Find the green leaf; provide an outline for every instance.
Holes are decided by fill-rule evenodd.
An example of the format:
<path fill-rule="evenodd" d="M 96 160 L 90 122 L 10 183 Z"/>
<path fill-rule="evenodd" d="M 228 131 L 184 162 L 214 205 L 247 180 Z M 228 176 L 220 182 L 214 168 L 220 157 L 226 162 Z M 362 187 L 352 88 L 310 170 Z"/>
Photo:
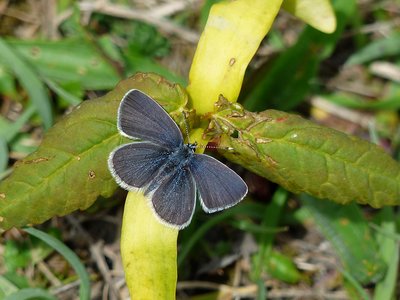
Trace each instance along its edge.
<path fill-rule="evenodd" d="M 297 283 L 301 279 L 301 275 L 293 262 L 291 258 L 281 253 L 272 250 L 263 262 L 266 270 L 270 276 L 277 279 L 288 283 L 293 284 Z"/>
<path fill-rule="evenodd" d="M 9 44 L 15 48 L 17 52 L 27 60 L 43 77 L 48 78 L 57 83 L 74 82 L 79 82 L 84 89 L 109 89 L 114 87 L 120 78 L 114 68 L 105 60 L 94 46 L 82 39 L 66 39 L 58 41 L 27 40 L 7 40 Z"/>
<path fill-rule="evenodd" d="M 135 88 L 143 90 L 157 100 L 169 111 L 177 111 L 186 105 L 187 97 L 183 90 L 180 86 L 171 84 L 154 74 L 139 74 L 120 83 L 115 90 L 100 98 L 84 102 L 52 128 L 48 132 L 38 150 L 15 165 L 15 169 L 11 176 L 0 183 L 0 206 L 1 226 L 4 230 L 14 226 L 18 227 L 31 223 L 40 223 L 56 215 L 64 215 L 78 209 L 86 209 L 94 202 L 99 195 L 110 197 L 117 187 L 109 172 L 107 165 L 107 159 L 109 154 L 117 145 L 129 141 L 118 134 L 116 126 L 116 112 L 122 96 L 130 89 Z"/>
<path fill-rule="evenodd" d="M 28 93 L 30 98 L 42 120 L 45 128 L 49 128 L 52 124 L 53 120 L 51 110 L 50 100 L 44 85 L 42 83 L 38 78 L 38 77 L 29 65 L 15 53 L 13 47 L 8 45 L 7 42 L 0 38 L 0 63 L 9 69 L 12 70 Z"/>
<path fill-rule="evenodd" d="M 31 263 L 31 254 L 29 249 L 26 244 L 15 242 L 17 241 L 10 240 L 6 242 L 4 253 L 5 265 L 8 272 L 15 272 L 18 268 L 25 267 Z"/>
<path fill-rule="evenodd" d="M 89 276 L 84 266 L 80 261 L 77 255 L 70 249 L 58 239 L 46 233 L 41 231 L 34 228 L 25 228 L 24 230 L 33 236 L 41 240 L 60 253 L 72 266 L 79 277 L 81 283 L 80 286 L 80 293 L 79 291 L 80 300 L 90 300 L 90 281 Z M 23 299 L 21 298 L 12 298 L 15 299 Z"/>
<path fill-rule="evenodd" d="M 332 244 L 340 258 L 345 268 L 356 280 L 362 284 L 366 284 L 371 282 L 376 283 L 383 277 L 386 271 L 386 265 L 380 256 L 378 250 L 378 246 L 371 233 L 368 223 L 363 216 L 359 207 L 355 203 L 344 206 L 325 201 L 320 201 L 309 196 L 301 195 L 301 202 L 309 212 L 311 217 L 319 229 Z"/>
<path fill-rule="evenodd" d="M 0 137 L 4 139 L 7 142 L 11 142 L 12 139 L 16 137 L 23 125 L 33 116 L 35 112 L 35 108 L 33 105 L 29 105 L 24 111 L 18 118 L 18 119 L 13 122 L 9 122 L 5 119 L 0 119 Z"/>
<path fill-rule="evenodd" d="M 268 110 L 257 114 L 244 111 L 237 104 L 233 106 L 228 104 L 229 108 L 221 111 L 214 116 L 214 128 L 229 133 L 221 137 L 220 147 L 235 150 L 221 152 L 227 158 L 268 179 L 279 184 L 288 190 L 297 193 L 304 192 L 319 198 L 325 198 L 343 204 L 355 201 L 375 207 L 380 207 L 386 205 L 396 205 L 400 203 L 400 165 L 378 146 L 356 137 L 347 135 L 341 132 L 315 124 L 299 116 L 273 110 Z"/>
<path fill-rule="evenodd" d="M 5 171 L 8 165 L 8 147 L 6 142 L 5 139 L 0 136 L 0 173 Z"/>
<path fill-rule="evenodd" d="M 357 109 L 380 110 L 396 110 L 400 108 L 400 90 L 397 90 L 394 95 L 390 95 L 390 96 L 384 99 L 380 99 L 376 101 L 366 101 L 360 97 L 353 95 L 341 92 L 335 93 L 328 95 L 323 95 L 322 97 L 327 100 L 338 105 L 351 108 Z"/>
<path fill-rule="evenodd" d="M 135 73 L 139 71 L 144 72 L 150 72 L 158 74 L 162 76 L 168 80 L 178 83 L 182 85 L 188 85 L 185 79 L 175 74 L 170 70 L 156 62 L 151 58 L 145 56 L 139 53 L 136 53 L 132 51 L 125 54 L 127 62 L 126 62 L 129 73 Z"/>
<path fill-rule="evenodd" d="M 6 295 L 8 295 L 18 290 L 18 289 L 15 284 L 14 284 L 4 276 L 2 274 L 0 277 L 0 299 L 4 299 Z"/>
<path fill-rule="evenodd" d="M 377 240 L 379 244 L 379 253 L 388 266 L 388 269 L 383 280 L 377 283 L 374 292 L 374 300 L 387 299 L 393 299 L 395 298 L 398 274 L 398 269 L 400 244 L 391 235 L 396 235 L 396 220 L 397 216 L 393 213 L 393 208 L 389 207 L 386 207 L 381 210 L 379 215 L 381 219 L 380 231 L 378 231 Z"/>
<path fill-rule="evenodd" d="M 56 297 L 55 297 L 45 290 L 44 289 L 36 288 L 27 288 L 15 292 L 11 294 L 4 298 L 4 300 L 20 300 L 35 299 L 33 300 L 41 299 L 56 300 Z"/>
<path fill-rule="evenodd" d="M 43 78 L 43 79 L 51 90 L 52 90 L 61 98 L 68 102 L 69 104 L 74 106 L 77 105 L 82 102 L 82 100 L 74 95 L 70 93 L 64 89 L 62 87 L 52 80 L 48 78 Z"/>
<path fill-rule="evenodd" d="M 306 27 L 298 39 L 295 45 L 290 48 L 280 55 L 275 61 L 271 62 L 248 81 L 254 83 L 249 91 L 243 93 L 244 99 L 243 103 L 246 109 L 253 111 L 260 111 L 267 108 L 274 108 L 284 110 L 289 110 L 295 107 L 305 99 L 313 85 L 311 84 L 316 76 L 320 63 L 325 59 L 331 55 L 349 19 L 353 17 L 356 5 L 354 0 L 338 0 L 333 2 L 334 7 L 337 18 L 337 30 L 332 34 L 325 34 L 311 27 Z"/>
<path fill-rule="evenodd" d="M 349 297 L 349 299 L 360 300 L 371 300 L 368 293 L 367 293 L 363 287 L 352 274 L 348 271 L 344 269 L 340 271 L 343 276 L 344 280 L 344 284 L 343 284 Z"/>
<path fill-rule="evenodd" d="M 203 238 L 206 233 L 218 224 L 231 217 L 237 215 L 243 215 L 248 216 L 252 218 L 262 218 L 264 215 L 264 211 L 265 207 L 262 205 L 251 203 L 243 203 L 233 207 L 218 214 L 211 218 L 206 222 L 197 227 L 195 232 L 190 232 L 190 234 L 186 236 L 184 230 L 181 235 L 183 240 L 182 247 L 179 252 L 178 261 L 178 266 L 182 265 L 189 253 L 199 241 Z"/>
<path fill-rule="evenodd" d="M 399 55 L 400 53 L 400 32 L 394 32 L 386 37 L 375 41 L 369 44 L 352 55 L 349 58 L 346 63 L 346 65 L 351 65 L 367 63 L 369 62 L 383 57 Z"/>
<path fill-rule="evenodd" d="M 10 73 L 8 71 L 5 67 L 0 64 L 0 94 L 11 97 L 16 97 L 17 93 L 17 91 L 14 76 Z"/>
<path fill-rule="evenodd" d="M 266 208 L 265 212 L 263 217 L 262 224 L 265 228 L 277 228 L 283 211 L 286 205 L 288 193 L 285 189 L 279 188 L 274 194 L 271 201 Z M 272 251 L 273 243 L 275 238 L 276 232 L 267 232 L 258 236 L 259 242 L 259 249 L 258 253 L 254 255 L 252 272 L 252 276 L 255 279 L 259 279 L 266 262 L 268 262 Z"/>

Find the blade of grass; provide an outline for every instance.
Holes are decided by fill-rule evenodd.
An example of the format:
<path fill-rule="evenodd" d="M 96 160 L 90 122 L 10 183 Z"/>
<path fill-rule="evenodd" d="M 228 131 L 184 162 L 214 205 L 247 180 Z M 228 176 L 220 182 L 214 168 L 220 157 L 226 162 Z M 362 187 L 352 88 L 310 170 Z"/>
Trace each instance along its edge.
<path fill-rule="evenodd" d="M 275 60 L 266 65 L 260 72 L 256 72 L 248 82 L 252 87 L 243 90 L 242 94 L 244 107 L 251 111 L 259 111 L 269 108 L 273 108 L 281 110 L 291 110 L 305 100 L 307 95 L 315 88 L 315 78 L 322 61 L 329 57 L 334 50 L 343 31 L 346 25 L 353 15 L 356 7 L 354 0 L 339 0 L 332 2 L 337 16 L 337 28 L 334 34 L 325 34 L 311 27 L 306 27 L 300 35 L 296 43 L 284 52 Z"/>
<path fill-rule="evenodd" d="M 44 127 L 47 129 L 51 127 L 53 120 L 52 116 L 50 100 L 46 91 L 45 87 L 38 77 L 28 64 L 18 56 L 15 52 L 4 40 L 0 38 L 0 62 L 13 72 L 19 80 L 22 86 L 25 88 L 29 95 L 32 102 L 36 108 L 38 113 L 42 119 Z"/>
<path fill-rule="evenodd" d="M 0 137 L 0 173 L 4 172 L 6 169 L 8 165 L 8 147 L 6 142 L 4 138 Z"/>
<path fill-rule="evenodd" d="M 64 89 L 54 81 L 48 78 L 43 76 L 42 78 L 46 83 L 50 89 L 54 91 L 58 96 L 63 98 L 70 104 L 75 106 L 76 105 L 80 104 L 82 101 L 83 100 L 70 93 Z"/>
<path fill-rule="evenodd" d="M 287 231 L 287 227 L 280 227 L 268 228 L 262 224 L 255 224 L 249 220 L 231 220 L 230 225 L 240 230 L 255 234 L 277 233 L 280 232 Z"/>
<path fill-rule="evenodd" d="M 388 269 L 383 280 L 377 283 L 376 287 L 375 287 L 373 299 L 375 300 L 386 299 L 395 299 L 396 285 L 398 275 L 399 251 L 399 242 L 392 238 L 387 236 L 386 234 L 396 234 L 396 227 L 395 216 L 392 207 L 384 207 L 380 213 L 382 222 L 379 228 L 384 232 L 378 233 L 377 238 L 379 246 L 379 252 L 381 256 L 388 266 Z"/>
<path fill-rule="evenodd" d="M 395 32 L 381 39 L 379 39 L 369 44 L 357 52 L 350 56 L 345 65 L 351 65 L 367 63 L 374 60 L 384 57 L 389 56 L 394 56 L 400 54 L 400 48 L 399 46 L 400 42 L 400 32 Z"/>
<path fill-rule="evenodd" d="M 16 292 L 18 289 L 16 285 L 4 276 L 0 276 L 0 299 L 3 299 L 4 296 Z"/>
<path fill-rule="evenodd" d="M 369 296 L 358 281 L 351 275 L 351 273 L 343 269 L 342 268 L 341 272 L 343 276 L 351 286 L 351 287 L 355 289 L 355 290 L 358 294 L 359 297 L 360 295 L 360 299 L 365 300 L 371 300 L 371 298 Z"/>
<path fill-rule="evenodd" d="M 2 127 L 0 127 L 0 137 L 4 139 L 5 141 L 9 143 L 18 133 L 24 124 L 32 117 L 36 110 L 34 106 L 30 104 L 14 123 L 4 122 L 4 123 Z"/>
<path fill-rule="evenodd" d="M 6 170 L 5 171 L 0 173 L 0 181 L 1 181 L 12 173 L 13 169 L 14 168 L 10 168 Z"/>
<path fill-rule="evenodd" d="M 375 224 L 371 223 L 370 222 L 369 226 L 379 233 L 398 242 L 400 242 L 400 234 L 392 233 L 390 231 L 383 229 L 379 226 Z"/>
<path fill-rule="evenodd" d="M 329 95 L 323 95 L 322 98 L 327 100 L 331 102 L 345 107 L 357 109 L 382 110 L 396 110 L 400 108 L 400 104 L 399 95 L 397 94 L 381 100 L 372 102 L 364 102 L 356 97 L 348 94 L 340 93 L 336 93 Z"/>
<path fill-rule="evenodd" d="M 182 247 L 179 253 L 178 260 L 178 267 L 181 265 L 191 250 L 198 241 L 204 236 L 207 231 L 211 229 L 216 225 L 226 219 L 236 215 L 244 215 L 259 216 L 263 213 L 264 207 L 259 205 L 247 203 L 236 206 L 217 215 L 216 215 L 208 221 L 204 223 L 196 230 Z"/>
<path fill-rule="evenodd" d="M 27 288 L 18 291 L 12 294 L 5 297 L 4 300 L 16 300 L 35 299 L 42 299 L 57 300 L 57 298 L 52 295 L 45 290 L 37 288 Z"/>
<path fill-rule="evenodd" d="M 257 299 L 267 299 L 267 289 L 266 291 L 264 280 L 263 281 L 260 277 L 256 282 L 258 288 L 257 295 Z"/>
<path fill-rule="evenodd" d="M 34 228 L 24 228 L 25 231 L 41 240 L 46 243 L 53 248 L 63 256 L 72 266 L 79 277 L 81 282 L 79 294 L 80 300 L 90 300 L 90 280 L 88 274 L 85 269 L 85 268 L 75 253 L 59 240 L 45 233 Z"/>
<path fill-rule="evenodd" d="M 271 202 L 267 207 L 262 221 L 262 225 L 266 228 L 276 228 L 278 224 L 288 196 L 288 192 L 282 188 L 279 188 L 274 194 Z M 254 259 L 255 263 L 254 270 L 252 276 L 254 280 L 260 278 L 264 264 L 264 262 L 272 249 L 273 240 L 274 240 L 276 233 L 272 232 L 261 234 L 259 237 L 260 242 L 259 245 L 259 250 Z"/>
<path fill-rule="evenodd" d="M 378 246 L 372 235 L 367 222 L 359 206 L 353 203 L 348 205 L 340 205 L 332 202 L 320 200 L 312 197 L 308 195 L 302 194 L 300 200 L 303 206 L 308 210 L 310 219 L 314 220 L 316 228 L 323 233 L 326 239 L 330 241 L 336 253 L 340 258 L 346 272 L 349 272 L 356 280 L 362 284 L 375 283 L 380 281 L 386 273 L 387 267 L 381 256 L 378 253 Z"/>

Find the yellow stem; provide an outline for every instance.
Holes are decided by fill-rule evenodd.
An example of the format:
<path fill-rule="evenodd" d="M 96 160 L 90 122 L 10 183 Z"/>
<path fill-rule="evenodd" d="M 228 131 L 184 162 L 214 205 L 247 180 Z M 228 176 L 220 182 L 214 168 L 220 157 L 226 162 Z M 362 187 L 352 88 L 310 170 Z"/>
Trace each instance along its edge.
<path fill-rule="evenodd" d="M 282 0 L 237 0 L 235 1 L 226 1 L 216 4 L 211 8 L 208 20 L 199 42 L 193 61 L 189 76 L 189 85 L 187 89 L 191 97 L 193 106 L 199 114 L 213 112 L 215 103 L 221 94 L 230 101 L 235 102 L 238 97 L 246 68 L 257 50 L 261 42 L 269 30 L 282 4 Z"/>
<path fill-rule="evenodd" d="M 127 285 L 132 299 L 175 299 L 175 295 L 177 276 L 177 242 L 178 230 L 166 226 L 162 224 L 156 219 L 147 199 L 141 192 L 129 192 L 125 204 L 123 219 L 121 237 L 121 252 Z"/>

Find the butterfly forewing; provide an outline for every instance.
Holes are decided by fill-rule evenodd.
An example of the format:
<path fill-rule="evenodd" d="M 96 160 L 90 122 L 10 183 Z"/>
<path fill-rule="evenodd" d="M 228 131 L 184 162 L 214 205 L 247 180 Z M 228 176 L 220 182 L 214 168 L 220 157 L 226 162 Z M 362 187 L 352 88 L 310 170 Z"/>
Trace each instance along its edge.
<path fill-rule="evenodd" d="M 196 185 L 187 167 L 182 169 L 177 169 L 162 181 L 160 185 L 150 196 L 153 208 L 156 214 L 161 220 L 163 222 L 174 227 L 181 229 L 187 226 L 190 222 L 194 212 L 196 196 Z"/>
<path fill-rule="evenodd" d="M 136 188 L 141 188 L 149 184 L 159 170 L 165 163 L 168 158 L 168 151 L 163 147 L 147 142 L 134 142 L 136 143 L 126 144 L 121 146 L 114 150 L 110 155 L 108 163 L 112 174 L 118 183 L 124 188 L 128 190 L 132 190 Z"/>
<path fill-rule="evenodd" d="M 190 163 L 190 170 L 195 180 L 201 204 L 204 210 L 209 213 L 225 209 L 234 205 L 241 201 L 247 193 L 247 186 L 240 176 L 219 161 L 205 154 L 195 154 Z"/>
<path fill-rule="evenodd" d="M 177 147 L 183 143 L 183 137 L 177 125 L 161 106 L 150 97 L 138 90 L 130 90 L 122 99 L 118 112 L 118 128 L 122 134 L 130 138 L 136 138 L 151 142 L 169 148 L 173 148 Z"/>

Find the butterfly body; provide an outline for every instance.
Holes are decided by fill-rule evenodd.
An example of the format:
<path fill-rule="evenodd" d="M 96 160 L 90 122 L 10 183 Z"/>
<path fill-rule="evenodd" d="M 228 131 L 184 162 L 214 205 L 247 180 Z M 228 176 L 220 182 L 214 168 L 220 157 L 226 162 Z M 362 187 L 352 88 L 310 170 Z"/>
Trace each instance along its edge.
<path fill-rule="evenodd" d="M 142 140 L 119 146 L 110 154 L 108 162 L 110 172 L 121 187 L 129 191 L 142 190 L 150 201 L 150 205 L 158 219 L 163 223 L 174 228 L 182 229 L 190 223 L 195 209 L 196 193 L 204 211 L 210 213 L 230 207 L 241 201 L 247 193 L 247 186 L 237 174 L 217 160 L 205 154 L 195 154 L 197 143 L 185 144 L 179 128 L 162 107 L 151 98 L 139 90 L 130 90 L 123 98 L 118 110 L 117 125 L 119 131 L 122 135 L 134 140 Z"/>
<path fill-rule="evenodd" d="M 175 172 L 176 171 L 180 172 L 182 170 L 185 172 L 189 172 L 189 165 L 192 157 L 193 157 L 195 149 L 191 146 L 195 144 L 182 144 L 177 148 L 172 151 L 166 153 L 168 157 L 165 162 L 160 168 L 157 174 L 149 185 L 145 191 L 145 195 L 151 194 L 151 192 L 157 188 L 167 178 L 172 175 L 176 175 Z"/>

